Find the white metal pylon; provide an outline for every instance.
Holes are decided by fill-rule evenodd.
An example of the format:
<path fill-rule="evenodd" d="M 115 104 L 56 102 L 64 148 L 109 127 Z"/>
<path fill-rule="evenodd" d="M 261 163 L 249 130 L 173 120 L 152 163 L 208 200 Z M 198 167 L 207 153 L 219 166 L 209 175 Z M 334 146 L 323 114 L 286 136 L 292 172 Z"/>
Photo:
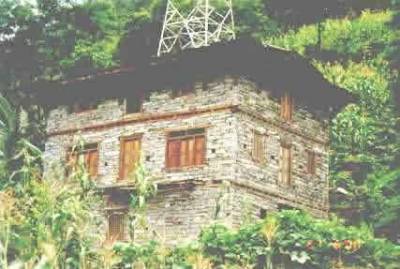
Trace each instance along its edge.
<path fill-rule="evenodd" d="M 163 54 L 171 52 L 176 47 L 182 49 L 203 47 L 222 40 L 231 40 L 235 38 L 234 20 L 232 4 L 232 0 L 193 0 L 193 8 L 187 12 L 183 12 L 179 7 L 179 0 L 168 0 L 160 41 L 157 54 L 159 57 Z"/>

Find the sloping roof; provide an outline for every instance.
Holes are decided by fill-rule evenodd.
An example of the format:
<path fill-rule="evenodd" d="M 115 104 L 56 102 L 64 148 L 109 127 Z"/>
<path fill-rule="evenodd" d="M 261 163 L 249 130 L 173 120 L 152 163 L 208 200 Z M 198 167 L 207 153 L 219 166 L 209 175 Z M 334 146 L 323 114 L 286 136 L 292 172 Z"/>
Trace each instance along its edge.
<path fill-rule="evenodd" d="M 155 58 L 147 63 L 135 68 L 117 69 L 100 73 L 94 75 L 61 82 L 45 82 L 35 83 L 36 101 L 47 106 L 54 106 L 71 103 L 77 100 L 88 100 L 114 98 L 122 98 L 126 96 L 131 96 L 138 92 L 166 89 L 176 89 L 198 80 L 208 81 L 226 75 L 231 75 L 237 77 L 245 77 L 259 84 L 261 88 L 270 91 L 272 95 L 279 96 L 286 91 L 290 93 L 308 107 L 314 108 L 318 110 L 331 111 L 341 107 L 355 99 L 348 92 L 331 84 L 304 58 L 297 54 L 272 47 L 266 47 L 250 39 L 239 39 L 234 41 L 213 44 L 212 46 L 185 50 L 176 54 L 172 54 L 159 58 Z"/>

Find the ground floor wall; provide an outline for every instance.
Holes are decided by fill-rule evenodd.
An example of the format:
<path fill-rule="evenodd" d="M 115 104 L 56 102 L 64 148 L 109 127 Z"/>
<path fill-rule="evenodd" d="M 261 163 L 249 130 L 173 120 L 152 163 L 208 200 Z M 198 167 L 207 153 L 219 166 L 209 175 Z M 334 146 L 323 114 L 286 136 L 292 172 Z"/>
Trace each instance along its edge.
<path fill-rule="evenodd" d="M 289 202 L 259 190 L 239 185 L 233 181 L 184 181 L 160 185 L 157 193 L 153 198 L 149 200 L 144 215 L 145 222 L 141 222 L 137 227 L 135 234 L 135 241 L 141 242 L 152 239 L 172 245 L 190 242 L 198 238 L 202 230 L 216 222 L 221 223 L 231 228 L 236 228 L 245 223 L 251 223 L 263 218 L 272 212 L 287 208 L 295 208 L 299 207 L 318 217 L 326 217 L 326 212 L 316 209 L 303 207 Z M 114 192 L 113 196 L 110 200 L 116 201 L 113 205 L 120 209 L 122 204 L 127 202 L 127 198 L 129 195 L 129 190 Z M 128 231 L 126 231 L 127 240 L 130 240 Z"/>

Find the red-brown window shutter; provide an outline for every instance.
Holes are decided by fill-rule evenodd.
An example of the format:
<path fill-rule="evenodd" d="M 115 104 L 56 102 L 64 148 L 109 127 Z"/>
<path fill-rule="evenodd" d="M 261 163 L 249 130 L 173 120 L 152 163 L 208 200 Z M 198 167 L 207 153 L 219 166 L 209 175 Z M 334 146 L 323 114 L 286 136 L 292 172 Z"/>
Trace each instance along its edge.
<path fill-rule="evenodd" d="M 166 162 L 167 167 L 170 168 L 187 167 L 200 165 L 204 164 L 205 160 L 205 137 L 204 130 L 201 131 L 197 129 L 193 131 L 183 131 L 174 133 L 168 137 L 167 145 Z"/>
<path fill-rule="evenodd" d="M 120 180 L 124 180 L 128 178 L 135 170 L 138 166 L 140 162 L 141 150 L 141 137 L 130 137 L 126 138 L 121 138 L 121 145 L 120 176 Z"/>
<path fill-rule="evenodd" d="M 168 140 L 167 151 L 167 166 L 170 168 L 179 167 L 180 161 L 180 154 L 181 148 L 180 150 L 181 142 L 180 140 L 170 140 L 169 142 Z"/>
<path fill-rule="evenodd" d="M 195 155 L 194 164 L 196 165 L 200 165 L 204 164 L 205 160 L 205 138 L 204 136 L 200 136 L 195 138 Z"/>
<path fill-rule="evenodd" d="M 189 157 L 190 159 L 189 152 L 189 143 L 190 139 L 183 139 L 182 141 L 181 139 L 180 152 L 180 166 L 186 166 L 190 165 L 190 162 Z"/>
<path fill-rule="evenodd" d="M 85 165 L 88 171 L 91 178 L 96 178 L 98 175 L 98 171 L 99 153 L 97 149 L 88 152 L 85 157 Z"/>
<path fill-rule="evenodd" d="M 98 145 L 96 144 L 90 144 L 92 145 L 87 145 L 81 150 L 79 150 L 71 149 L 68 154 L 68 173 L 72 170 L 76 169 L 77 165 L 79 165 L 79 162 L 83 162 L 83 164 L 85 168 L 89 174 L 91 178 L 91 179 L 95 179 L 98 175 L 99 156 Z"/>

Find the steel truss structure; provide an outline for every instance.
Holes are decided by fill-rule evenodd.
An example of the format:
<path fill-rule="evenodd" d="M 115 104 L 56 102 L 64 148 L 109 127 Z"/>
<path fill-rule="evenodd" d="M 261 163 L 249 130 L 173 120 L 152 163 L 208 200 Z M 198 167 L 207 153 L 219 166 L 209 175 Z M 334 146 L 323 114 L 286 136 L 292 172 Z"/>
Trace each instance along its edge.
<path fill-rule="evenodd" d="M 194 0 L 193 8 L 187 12 L 180 11 L 179 0 L 168 0 L 160 41 L 157 54 L 159 56 L 170 52 L 176 48 L 182 50 L 188 48 L 196 48 L 203 47 L 222 40 L 230 40 L 235 39 L 235 29 L 232 4 L 232 0 Z"/>

